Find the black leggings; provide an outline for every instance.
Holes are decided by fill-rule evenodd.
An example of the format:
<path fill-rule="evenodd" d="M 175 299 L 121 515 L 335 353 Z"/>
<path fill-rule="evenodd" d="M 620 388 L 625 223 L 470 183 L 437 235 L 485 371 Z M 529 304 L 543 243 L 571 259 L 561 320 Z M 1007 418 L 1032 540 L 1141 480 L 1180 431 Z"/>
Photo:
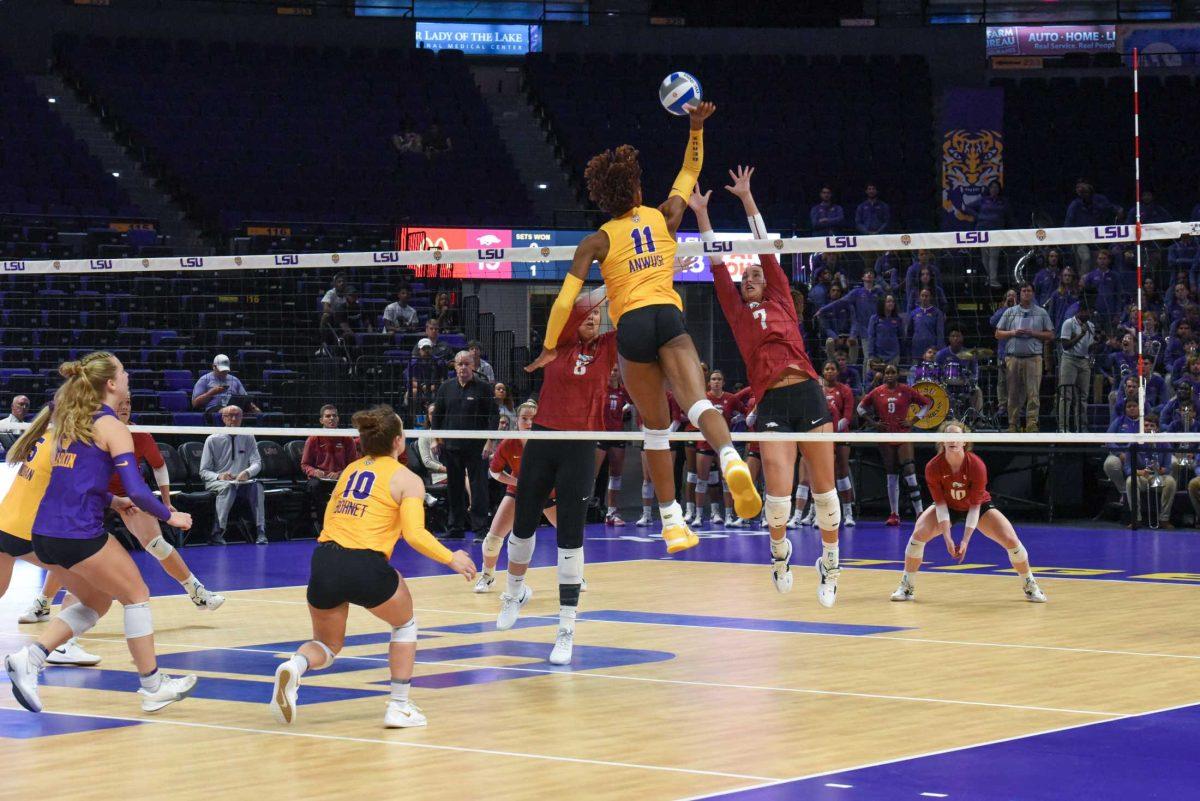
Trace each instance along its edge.
<path fill-rule="evenodd" d="M 587 440 L 530 440 L 525 445 L 516 495 L 516 506 L 512 536 L 524 539 L 532 536 L 541 520 L 546 503 L 554 491 L 557 507 L 557 547 L 571 549 L 582 547 L 588 507 L 593 487 L 595 442 Z"/>

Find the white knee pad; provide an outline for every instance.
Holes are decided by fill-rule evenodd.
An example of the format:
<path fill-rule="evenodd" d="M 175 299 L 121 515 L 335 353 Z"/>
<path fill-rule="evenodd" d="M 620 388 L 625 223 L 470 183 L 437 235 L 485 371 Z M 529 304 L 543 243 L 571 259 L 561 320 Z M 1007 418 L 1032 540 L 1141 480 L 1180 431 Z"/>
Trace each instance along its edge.
<path fill-rule="evenodd" d="M 852 487 L 851 480 L 849 476 L 836 479 L 836 489 L 840 492 L 849 491 Z"/>
<path fill-rule="evenodd" d="M 609 491 L 619 491 L 622 486 L 622 476 L 609 476 L 607 487 Z"/>
<path fill-rule="evenodd" d="M 1024 545 L 1019 541 L 1015 549 L 1007 549 L 1011 564 L 1029 563 L 1029 557 Z"/>
<path fill-rule="evenodd" d="M 58 618 L 70 627 L 74 637 L 81 636 L 94 627 L 100 618 L 100 614 L 82 603 L 76 603 L 60 612 Z"/>
<path fill-rule="evenodd" d="M 526 565 L 530 563 L 534 552 L 536 535 L 532 535 L 527 538 L 522 538 L 514 536 L 509 537 L 507 553 L 510 564 L 516 563 Z"/>
<path fill-rule="evenodd" d="M 564 585 L 580 584 L 583 578 L 584 566 L 584 556 L 582 547 L 570 549 L 558 548 L 557 572 L 558 584 Z"/>
<path fill-rule="evenodd" d="M 320 641 L 312 640 L 312 643 L 325 653 L 326 657 L 326 661 L 318 668 L 310 668 L 315 670 L 320 669 L 326 669 L 334 662 L 336 655 L 327 645 Z"/>
<path fill-rule="evenodd" d="M 650 501 L 654 496 L 654 490 L 652 482 L 648 481 L 643 481 L 642 484 L 641 494 L 643 501 Z"/>
<path fill-rule="evenodd" d="M 669 429 L 652 429 L 644 427 L 642 429 L 644 436 L 643 449 L 647 451 L 665 451 L 670 449 Z"/>
<path fill-rule="evenodd" d="M 708 474 L 707 483 L 709 487 L 717 486 L 721 484 L 721 475 L 718 469 L 713 468 Z"/>
<path fill-rule="evenodd" d="M 686 475 L 686 483 L 694 487 L 697 483 L 697 476 L 695 472 L 688 471 Z"/>
<path fill-rule="evenodd" d="M 159 561 L 165 561 L 176 550 L 161 534 L 153 539 L 145 546 L 145 550 L 151 554 Z"/>
<path fill-rule="evenodd" d="M 504 542 L 504 537 L 489 533 L 485 538 L 482 544 L 482 552 L 485 557 L 490 558 L 497 558 L 499 555 Z"/>
<path fill-rule="evenodd" d="M 905 552 L 905 557 L 922 560 L 927 543 L 918 541 L 913 535 L 909 540 L 906 547 Z"/>
<path fill-rule="evenodd" d="M 393 628 L 390 641 L 396 643 L 417 643 L 418 626 L 414 617 L 402 626 Z"/>
<path fill-rule="evenodd" d="M 126 639 L 140 638 L 154 633 L 151 611 L 148 602 L 124 605 L 124 630 Z"/>
<path fill-rule="evenodd" d="M 765 497 L 764 514 L 769 527 L 776 528 L 785 526 L 791 511 L 792 505 L 790 496 L 775 496 L 768 494 Z"/>
<path fill-rule="evenodd" d="M 687 413 L 688 418 L 692 425 L 699 429 L 700 426 L 700 418 L 706 411 L 710 410 L 717 411 L 712 402 L 706 398 L 695 402 L 689 409 Z"/>
<path fill-rule="evenodd" d="M 832 490 L 822 493 L 814 493 L 812 497 L 815 505 L 816 522 L 820 530 L 838 530 L 841 522 L 841 505 L 836 490 Z"/>

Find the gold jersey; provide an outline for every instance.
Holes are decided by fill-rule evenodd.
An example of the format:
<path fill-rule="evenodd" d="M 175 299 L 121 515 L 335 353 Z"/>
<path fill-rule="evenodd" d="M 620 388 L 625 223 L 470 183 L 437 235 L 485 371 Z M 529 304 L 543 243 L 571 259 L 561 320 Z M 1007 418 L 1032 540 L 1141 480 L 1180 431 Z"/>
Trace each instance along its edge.
<path fill-rule="evenodd" d="M 334 489 L 325 512 L 323 528 L 318 541 L 332 541 L 346 548 L 376 550 L 389 558 L 401 533 L 400 504 L 391 496 L 390 483 L 395 473 L 406 468 L 390 456 L 377 457 L 369 456 L 354 461 L 344 469 Z"/>
<path fill-rule="evenodd" d="M 655 208 L 638 206 L 625 215 L 602 225 L 600 230 L 607 234 L 609 241 L 608 253 L 600 268 L 606 288 L 610 315 L 615 326 L 625 312 L 651 305 L 671 304 L 683 311 L 682 301 L 674 288 L 676 241 L 668 230 L 664 216 Z"/>
<path fill-rule="evenodd" d="M 23 540 L 31 540 L 31 530 L 41 502 L 50 481 L 53 464 L 53 445 L 43 437 L 36 441 L 28 457 L 17 466 L 17 473 L 7 494 L 0 503 L 0 530 Z"/>

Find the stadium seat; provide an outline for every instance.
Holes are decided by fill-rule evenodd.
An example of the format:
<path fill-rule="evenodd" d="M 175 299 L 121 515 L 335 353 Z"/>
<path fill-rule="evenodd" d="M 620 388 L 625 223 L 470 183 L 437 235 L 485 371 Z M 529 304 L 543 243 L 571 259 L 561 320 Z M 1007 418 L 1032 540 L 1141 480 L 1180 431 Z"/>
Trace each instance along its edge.
<path fill-rule="evenodd" d="M 162 391 L 157 393 L 159 407 L 163 412 L 181 413 L 186 412 L 191 409 L 191 398 L 190 393 L 183 391 Z"/>

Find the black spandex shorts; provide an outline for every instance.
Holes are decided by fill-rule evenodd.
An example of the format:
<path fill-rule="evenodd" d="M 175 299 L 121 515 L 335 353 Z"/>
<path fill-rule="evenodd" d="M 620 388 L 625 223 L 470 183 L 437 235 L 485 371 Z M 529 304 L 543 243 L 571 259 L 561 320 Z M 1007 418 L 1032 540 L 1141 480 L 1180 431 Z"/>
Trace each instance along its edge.
<path fill-rule="evenodd" d="M 615 448 L 625 450 L 628 443 L 624 440 L 602 440 L 597 442 L 597 448 L 598 450 L 607 452 L 608 449 Z"/>
<path fill-rule="evenodd" d="M 952 523 L 958 524 L 964 521 L 968 512 L 950 509 L 951 519 Z M 989 511 L 997 508 L 990 500 L 980 505 L 980 520 Z"/>
<path fill-rule="evenodd" d="M 816 380 L 810 379 L 802 382 L 768 390 L 757 406 L 756 432 L 769 433 L 805 433 L 832 421 L 824 393 Z"/>
<path fill-rule="evenodd" d="M 48 565 L 57 565 L 68 569 L 96 554 L 108 541 L 109 536 L 106 532 L 96 537 L 85 539 L 71 539 L 32 534 L 32 544 L 34 553 L 41 562 Z"/>
<path fill-rule="evenodd" d="M 308 603 L 318 609 L 334 609 L 345 602 L 371 609 L 391 600 L 399 585 L 399 576 L 381 552 L 368 549 L 350 549 L 330 541 L 320 543 L 314 550 L 311 559 L 311 571 L 307 591 Z"/>
<path fill-rule="evenodd" d="M 0 551 L 14 558 L 18 558 L 30 554 L 33 550 L 32 541 L 22 539 L 3 531 L 0 531 Z"/>
<path fill-rule="evenodd" d="M 638 308 L 624 313 L 617 323 L 617 340 L 618 354 L 630 362 L 653 363 L 657 361 L 659 348 L 679 336 L 687 333 L 682 312 L 672 304 L 657 304 Z"/>

